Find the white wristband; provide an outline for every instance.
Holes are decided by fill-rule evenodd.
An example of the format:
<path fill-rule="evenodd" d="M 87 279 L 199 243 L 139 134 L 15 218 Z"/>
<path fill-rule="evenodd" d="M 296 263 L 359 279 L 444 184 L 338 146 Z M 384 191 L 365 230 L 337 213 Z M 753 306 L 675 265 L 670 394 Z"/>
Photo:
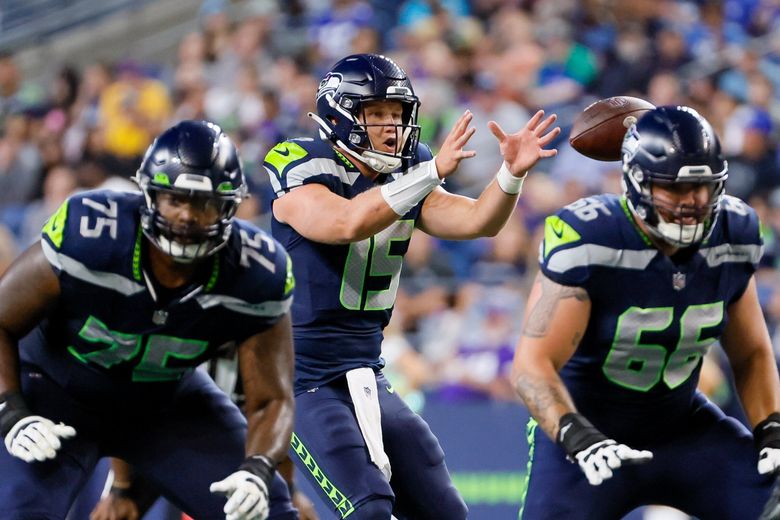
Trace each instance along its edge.
<path fill-rule="evenodd" d="M 514 176 L 509 170 L 505 162 L 502 162 L 502 165 L 497 174 L 496 177 L 497 182 L 501 190 L 507 194 L 512 195 L 516 195 L 522 193 L 522 186 L 527 175 L 527 173 L 520 177 Z"/>
<path fill-rule="evenodd" d="M 401 177 L 386 184 L 381 187 L 382 196 L 387 203 L 399 216 L 403 216 L 438 186 L 442 183 L 442 179 L 439 178 L 434 159 L 416 165 L 405 172 Z"/>

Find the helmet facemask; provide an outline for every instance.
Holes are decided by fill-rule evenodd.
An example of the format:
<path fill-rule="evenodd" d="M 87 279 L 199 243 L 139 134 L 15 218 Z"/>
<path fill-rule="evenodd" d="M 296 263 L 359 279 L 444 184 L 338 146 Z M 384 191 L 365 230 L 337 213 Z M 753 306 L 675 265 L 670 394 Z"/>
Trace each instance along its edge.
<path fill-rule="evenodd" d="M 184 121 L 162 133 L 149 148 L 134 178 L 144 196 L 145 204 L 141 209 L 141 227 L 148 240 L 164 253 L 181 263 L 190 263 L 209 256 L 225 246 L 230 236 L 233 218 L 240 203 L 247 195 L 247 188 L 238 154 L 234 145 L 218 126 L 205 121 Z M 181 215 L 180 211 L 189 211 L 191 215 Z"/>
<path fill-rule="evenodd" d="M 212 255 L 226 244 L 231 231 L 232 219 L 243 196 L 231 195 L 222 197 L 195 191 L 169 189 L 149 185 L 141 187 L 146 201 L 146 207 L 142 209 L 142 229 L 147 238 L 159 249 L 179 263 L 189 263 Z M 196 224 L 182 226 L 168 220 L 161 214 L 159 199 L 162 194 L 169 196 L 179 204 L 191 204 L 190 211 L 213 217 L 204 219 L 214 222 L 203 226 Z"/>
<path fill-rule="evenodd" d="M 709 173 L 703 178 L 696 179 L 679 176 L 680 180 L 674 181 L 651 180 L 638 166 L 633 166 L 628 173 L 624 174 L 623 182 L 624 190 L 629 207 L 636 216 L 641 219 L 652 236 L 676 247 L 683 248 L 699 245 L 708 238 L 718 217 L 720 204 L 724 194 L 725 176 L 716 181 Z M 675 184 L 706 185 L 708 190 L 708 201 L 701 206 L 675 205 L 658 196 L 654 190 L 655 186 L 670 187 Z"/>

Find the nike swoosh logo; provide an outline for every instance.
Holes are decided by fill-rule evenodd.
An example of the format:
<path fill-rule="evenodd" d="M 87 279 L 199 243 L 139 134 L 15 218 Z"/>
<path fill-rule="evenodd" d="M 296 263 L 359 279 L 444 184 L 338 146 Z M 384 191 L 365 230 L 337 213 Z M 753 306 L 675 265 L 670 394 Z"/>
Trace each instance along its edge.
<path fill-rule="evenodd" d="M 290 150 L 287 148 L 283 148 L 285 149 L 274 149 L 274 152 L 285 157 L 290 155 Z"/>
<path fill-rule="evenodd" d="M 396 392 L 395 391 L 394 389 L 391 385 L 387 385 L 386 388 L 388 392 L 388 393 L 392 394 Z"/>
<path fill-rule="evenodd" d="M 555 236 L 559 239 L 563 237 L 564 230 L 564 226 L 562 222 L 558 225 L 555 225 L 551 226 L 553 232 Z"/>

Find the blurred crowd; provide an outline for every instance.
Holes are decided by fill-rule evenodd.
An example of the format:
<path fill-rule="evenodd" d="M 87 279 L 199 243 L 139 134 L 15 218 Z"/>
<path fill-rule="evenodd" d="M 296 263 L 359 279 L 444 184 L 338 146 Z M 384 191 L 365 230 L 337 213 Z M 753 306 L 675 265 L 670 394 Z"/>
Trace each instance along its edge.
<path fill-rule="evenodd" d="M 314 95 L 321 77 L 341 56 L 362 51 L 391 55 L 409 73 L 421 102 L 422 140 L 436 147 L 465 108 L 472 110 L 477 131 L 469 146 L 478 156 L 463 163 L 446 189 L 475 197 L 497 172 L 501 160 L 497 145 L 485 124 L 494 119 L 506 130 L 516 131 L 538 107 L 558 114 L 562 131 L 557 158 L 543 161 L 530 176 L 513 219 L 497 237 L 467 242 L 446 242 L 415 233 L 406 258 L 394 318 L 387 332 L 385 351 L 393 378 L 412 400 L 423 389 L 428 398 L 455 400 L 514 399 L 508 375 L 527 290 L 535 273 L 541 222 L 557 208 L 590 193 L 620 192 L 620 163 L 590 161 L 568 147 L 568 129 L 577 113 L 596 99 L 617 95 L 636 95 L 657 104 L 684 104 L 696 108 L 716 126 L 730 164 L 727 191 L 749 202 L 762 217 L 766 254 L 758 277 L 761 302 L 780 356 L 780 149 L 780 0 L 404 0 L 396 2 L 377 0 L 205 0 L 200 8 L 198 30 L 182 37 L 174 59 L 143 63 L 128 59 L 78 68 L 53 63 L 53 77 L 42 83 L 22 76 L 12 51 L 0 52 L 0 272 L 19 251 L 37 239 L 42 223 L 72 191 L 93 188 L 134 189 L 129 180 L 153 136 L 180 119 L 208 119 L 221 125 L 239 144 L 253 195 L 240 209 L 240 216 L 268 228 L 271 196 L 261 159 L 275 143 L 288 137 L 317 135 L 307 112 L 315 110 Z M 717 370 L 705 378 L 714 395 L 723 395 Z"/>

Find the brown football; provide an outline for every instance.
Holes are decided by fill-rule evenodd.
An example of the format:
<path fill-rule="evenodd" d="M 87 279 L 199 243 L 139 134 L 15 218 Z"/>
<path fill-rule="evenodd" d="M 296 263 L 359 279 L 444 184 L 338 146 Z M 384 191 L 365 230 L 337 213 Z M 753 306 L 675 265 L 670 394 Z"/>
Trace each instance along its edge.
<path fill-rule="evenodd" d="M 572 126 L 569 141 L 572 147 L 585 156 L 602 161 L 615 161 L 621 159 L 621 149 L 623 138 L 627 129 L 646 112 L 655 108 L 653 104 L 639 98 L 627 96 L 616 96 L 594 102 L 576 117 Z"/>

